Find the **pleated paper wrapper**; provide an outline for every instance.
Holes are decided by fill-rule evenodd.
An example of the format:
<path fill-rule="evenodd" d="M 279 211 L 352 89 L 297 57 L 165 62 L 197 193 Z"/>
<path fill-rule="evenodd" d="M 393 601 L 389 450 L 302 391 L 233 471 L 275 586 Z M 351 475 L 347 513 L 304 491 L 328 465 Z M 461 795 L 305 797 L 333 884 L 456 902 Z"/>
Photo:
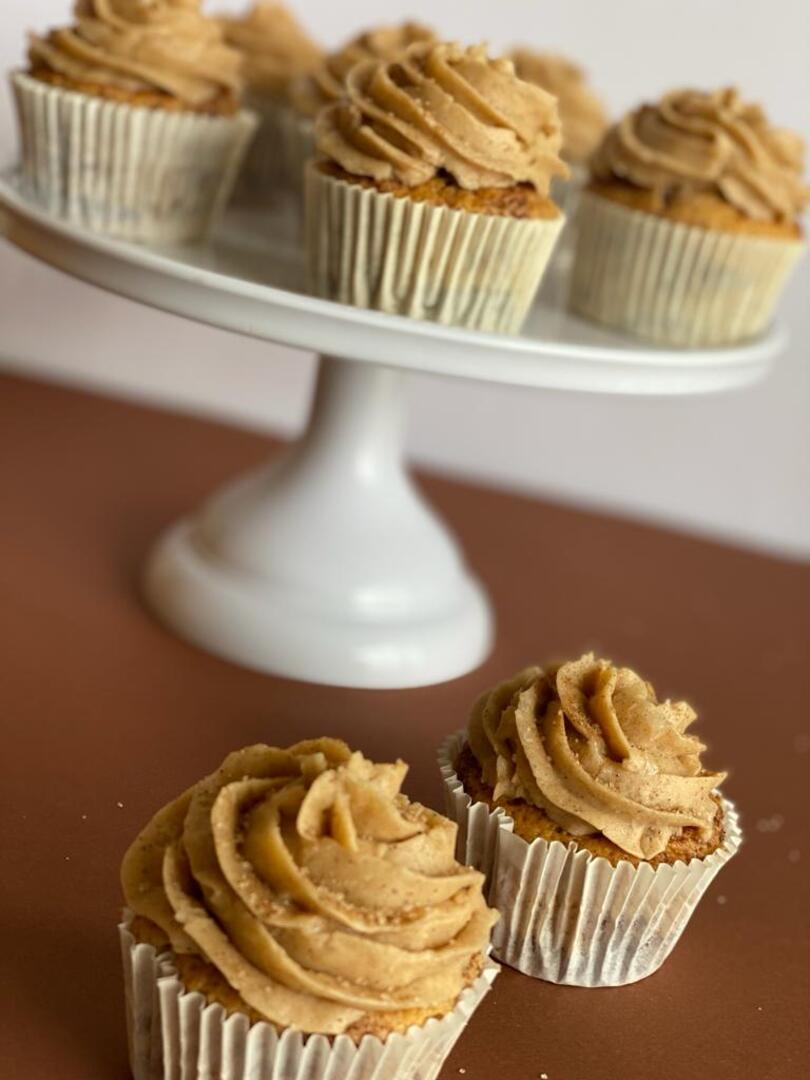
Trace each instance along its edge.
<path fill-rule="evenodd" d="M 75 225 L 129 241 L 177 242 L 202 238 L 228 201 L 257 119 L 247 110 L 228 118 L 121 104 L 46 84 L 17 72 L 11 78 L 18 115 L 22 156 L 22 183 L 25 196 L 55 216 Z"/>
<path fill-rule="evenodd" d="M 306 177 L 306 241 L 311 289 L 316 295 L 354 306 L 487 331 L 518 332 L 531 305 L 564 222 L 562 215 L 552 220 L 510 218 L 458 210 L 399 197 L 331 177 L 310 164 Z"/>
<path fill-rule="evenodd" d="M 539 838 L 529 844 L 513 832 L 513 822 L 500 808 L 492 811 L 483 803 L 472 803 L 456 773 L 455 763 L 467 737 L 462 731 L 448 738 L 439 751 L 439 763 L 444 782 L 448 816 L 459 825 L 457 858 L 485 873 L 489 881 L 488 900 L 502 914 L 493 934 L 493 954 L 503 962 L 528 975 L 556 983 L 590 987 L 620 986 L 652 975 L 666 960 L 685 928 L 697 904 L 720 869 L 738 850 L 742 837 L 735 807 L 723 799 L 725 838 L 719 849 L 702 859 L 653 866 L 622 861 L 616 866 L 577 847 Z"/>
<path fill-rule="evenodd" d="M 384 1041 L 367 1034 L 357 1045 L 349 1036 L 306 1035 L 289 1029 L 280 1032 L 268 1022 L 251 1023 L 244 1014 L 227 1015 L 222 1006 L 208 1002 L 200 993 L 187 991 L 177 976 L 169 953 L 158 954 L 151 945 L 137 943 L 129 930 L 128 916 L 119 927 L 124 973 L 130 1063 L 134 1080 L 433 1080 L 480 1002 L 489 990 L 500 968 L 489 959 L 477 981 L 462 993 L 453 1011 L 440 1019 L 432 1019 L 401 1034 L 393 1033 Z"/>
<path fill-rule="evenodd" d="M 700 228 L 620 205 L 606 198 L 587 191 L 582 194 L 577 214 L 575 258 L 570 297 L 573 310 L 592 319 L 663 345 L 695 347 L 729 344 L 761 334 L 771 323 L 780 296 L 805 246 L 803 241 Z"/>

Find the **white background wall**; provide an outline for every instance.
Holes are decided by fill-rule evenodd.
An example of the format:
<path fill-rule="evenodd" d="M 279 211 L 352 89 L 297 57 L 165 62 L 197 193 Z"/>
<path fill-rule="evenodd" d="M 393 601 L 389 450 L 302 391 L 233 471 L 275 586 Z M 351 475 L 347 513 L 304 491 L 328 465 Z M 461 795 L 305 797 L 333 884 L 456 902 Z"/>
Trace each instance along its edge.
<path fill-rule="evenodd" d="M 654 519 L 788 553 L 810 555 L 810 260 L 806 260 L 784 306 L 793 343 L 766 384 L 732 395 L 691 400 L 636 400 L 535 392 L 414 376 L 409 447 L 415 459 L 437 468 Z M 677 84 L 713 86 L 732 81 L 765 104 L 774 120 L 810 135 L 810 0 L 681 0 L 676 6 L 652 0 L 557 0 L 395 0 L 381 6 L 377 0 L 298 0 L 297 9 L 327 45 L 374 20 L 413 16 L 427 20 L 450 37 L 489 40 L 495 47 L 517 42 L 556 47 L 583 61 L 614 112 Z M 304 422 L 313 362 L 301 354 L 208 329 L 140 307 L 59 275 L 0 243 L 0 364 L 91 383 L 237 418 L 248 424 L 291 433 Z M 65 22 L 68 0 L 5 0 L 0 11 L 0 69 L 21 62 L 25 30 Z M 8 94 L 0 104 L 0 163 L 13 159 L 15 138 Z"/>

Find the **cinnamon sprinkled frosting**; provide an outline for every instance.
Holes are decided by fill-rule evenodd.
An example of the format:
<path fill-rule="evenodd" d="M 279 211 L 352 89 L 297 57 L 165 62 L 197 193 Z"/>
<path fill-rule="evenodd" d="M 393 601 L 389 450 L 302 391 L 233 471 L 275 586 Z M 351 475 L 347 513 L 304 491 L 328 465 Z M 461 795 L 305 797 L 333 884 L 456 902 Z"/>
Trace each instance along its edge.
<path fill-rule="evenodd" d="M 164 929 L 175 952 L 199 953 L 215 966 L 249 1006 L 273 1022 L 305 1032 L 341 1033 L 366 1014 L 404 1009 L 451 1007 L 465 985 L 465 970 L 486 949 L 495 916 L 482 897 L 482 875 L 454 861 L 456 825 L 399 793 L 407 768 L 403 762 L 375 765 L 337 740 L 319 738 L 284 750 L 258 745 L 230 754 L 219 769 L 159 812 L 130 847 L 122 866 L 122 884 L 129 907 Z"/>
<path fill-rule="evenodd" d="M 711 794 L 727 774 L 703 772 L 700 757 L 705 746 L 685 731 L 697 716 L 686 702 L 658 701 L 652 687 L 634 672 L 588 655 L 554 669 L 529 668 L 482 696 L 475 705 L 469 724 L 468 740 L 485 782 L 494 789 L 494 799 L 521 799 L 544 810 L 551 819 L 574 836 L 600 833 L 626 852 L 645 860 L 663 852 L 672 837 L 690 826 L 709 836 L 718 810 Z"/>
<path fill-rule="evenodd" d="M 810 197 L 810 191 L 803 180 L 804 144 L 797 134 L 771 126 L 760 106 L 743 101 L 734 87 L 710 92 L 679 90 L 665 95 L 658 104 L 646 104 L 626 115 L 610 129 L 592 161 L 593 176 L 601 181 L 622 180 L 641 188 L 655 190 L 664 200 L 706 191 L 716 193 L 751 219 L 765 221 L 793 221 L 801 212 Z"/>
<path fill-rule="evenodd" d="M 242 17 L 221 17 L 220 21 L 227 42 L 242 53 L 244 61 L 243 69 L 246 85 L 255 92 L 276 96 L 283 96 L 292 78 L 314 70 L 322 61 L 323 51 L 308 35 L 291 12 L 283 4 L 262 0 Z"/>
<path fill-rule="evenodd" d="M 399 56 L 412 44 L 434 42 L 436 37 L 433 31 L 424 25 L 414 22 L 406 22 L 399 25 L 378 27 L 360 34 L 328 56 L 320 66 L 308 75 L 295 80 L 290 84 L 289 95 L 292 104 L 303 117 L 315 118 L 322 108 L 340 99 L 344 94 L 347 75 L 354 65 L 362 61 L 373 60 L 391 60 Z"/>
<path fill-rule="evenodd" d="M 557 97 L 563 136 L 562 152 L 565 159 L 578 164 L 585 163 L 599 143 L 608 125 L 607 114 L 601 101 L 588 86 L 584 70 L 563 56 L 522 48 L 514 50 L 509 54 L 521 79 L 536 84 Z"/>
<path fill-rule="evenodd" d="M 315 125 L 318 150 L 349 173 L 379 181 L 392 180 L 408 187 L 418 186 L 444 171 L 462 188 L 505 187 L 527 183 L 546 196 L 553 175 L 568 175 L 559 155 L 562 138 L 555 97 L 540 88 L 517 79 L 511 60 L 489 58 L 483 46 L 466 48 L 453 44 L 416 44 L 395 62 L 369 61 L 355 65 L 346 80 L 346 98 L 321 112 Z"/>
<path fill-rule="evenodd" d="M 235 93 L 241 89 L 241 56 L 224 42 L 219 24 L 201 13 L 199 0 L 77 0 L 73 26 L 52 30 L 46 37 L 31 36 L 28 56 L 33 69 L 43 67 L 77 82 L 112 86 L 130 91 L 157 90 L 170 94 L 192 107 L 203 106 L 223 93 Z"/>

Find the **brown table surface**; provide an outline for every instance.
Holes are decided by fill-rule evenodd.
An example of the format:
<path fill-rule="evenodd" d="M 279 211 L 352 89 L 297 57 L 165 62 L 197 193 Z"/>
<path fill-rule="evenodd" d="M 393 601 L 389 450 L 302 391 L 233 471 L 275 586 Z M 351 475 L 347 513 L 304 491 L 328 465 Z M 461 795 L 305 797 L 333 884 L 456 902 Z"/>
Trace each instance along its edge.
<path fill-rule="evenodd" d="M 430 478 L 423 486 L 457 531 L 495 600 L 500 627 L 497 651 L 483 669 L 447 685 L 404 692 L 360 692 L 305 685 L 245 671 L 183 644 L 150 618 L 137 599 L 138 571 L 158 531 L 227 478 L 262 458 L 274 443 L 223 426 L 12 378 L 0 380 L 0 644 L 2 664 L 2 952 L 8 987 L 3 1006 L 2 1078 L 105 1080 L 127 1076 L 117 936 L 119 858 L 130 839 L 156 808 L 219 762 L 228 750 L 257 741 L 286 744 L 305 736 L 334 733 L 382 761 L 399 755 L 413 764 L 406 789 L 426 803 L 442 805 L 434 751 L 444 734 L 462 726 L 474 694 L 528 662 L 595 648 L 641 669 L 663 693 L 682 695 L 698 706 L 712 765 L 732 769 L 726 788 L 742 809 L 746 838 L 742 853 L 722 871 L 666 966 L 645 982 L 616 990 L 563 989 L 504 970 L 446 1065 L 444 1076 L 478 1080 L 667 1080 L 681 1077 L 790 1080 L 810 1073 L 808 924 L 810 920 L 810 575 L 808 568 L 600 516 Z"/>

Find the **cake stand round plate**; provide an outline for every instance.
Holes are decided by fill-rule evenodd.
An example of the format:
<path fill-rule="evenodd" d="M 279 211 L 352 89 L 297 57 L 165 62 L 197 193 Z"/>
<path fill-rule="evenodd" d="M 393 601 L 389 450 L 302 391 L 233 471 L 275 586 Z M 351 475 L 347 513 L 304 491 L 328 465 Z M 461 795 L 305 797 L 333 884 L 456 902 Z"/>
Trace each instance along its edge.
<path fill-rule="evenodd" d="M 131 299 L 207 324 L 318 353 L 323 357 L 308 432 L 284 457 L 213 496 L 193 518 L 177 524 L 157 543 L 144 573 L 145 595 L 154 611 L 184 637 L 228 658 L 262 670 L 329 684 L 379 688 L 424 685 L 462 675 L 482 662 L 492 645 L 492 617 L 484 592 L 468 570 L 459 547 L 412 484 L 402 460 L 402 378 L 408 370 L 552 390 L 643 395 L 687 395 L 731 390 L 757 381 L 786 343 L 779 327 L 761 339 L 732 347 L 684 351 L 651 347 L 591 325 L 565 312 L 565 278 L 551 274 L 521 336 L 478 333 L 349 307 L 307 295 L 295 227 L 282 217 L 247 211 L 229 211 L 208 243 L 178 247 L 148 248 L 100 236 L 57 219 L 25 200 L 12 169 L 0 174 L 0 226 L 10 242 L 60 270 Z"/>

